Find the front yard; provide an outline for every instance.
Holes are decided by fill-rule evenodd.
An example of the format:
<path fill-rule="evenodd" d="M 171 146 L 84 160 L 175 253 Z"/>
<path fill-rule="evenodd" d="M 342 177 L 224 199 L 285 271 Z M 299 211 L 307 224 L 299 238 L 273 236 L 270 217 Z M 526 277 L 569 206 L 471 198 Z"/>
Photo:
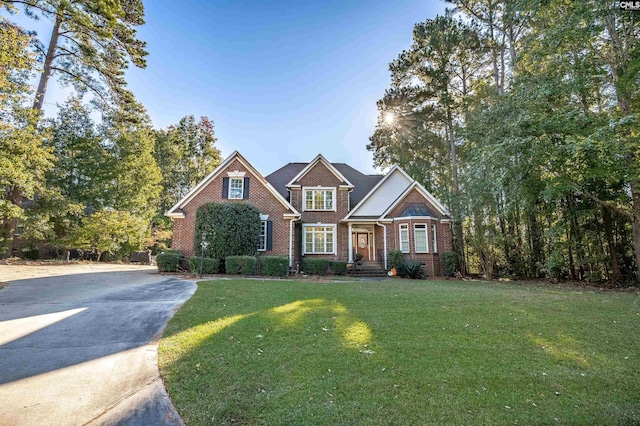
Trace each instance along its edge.
<path fill-rule="evenodd" d="M 640 298 L 638 294 L 536 285 L 448 281 L 406 281 L 324 283 L 235 279 L 200 282 L 196 293 L 171 320 L 160 343 L 160 370 L 172 400 L 187 425 L 232 424 L 385 424 L 640 424 Z"/>

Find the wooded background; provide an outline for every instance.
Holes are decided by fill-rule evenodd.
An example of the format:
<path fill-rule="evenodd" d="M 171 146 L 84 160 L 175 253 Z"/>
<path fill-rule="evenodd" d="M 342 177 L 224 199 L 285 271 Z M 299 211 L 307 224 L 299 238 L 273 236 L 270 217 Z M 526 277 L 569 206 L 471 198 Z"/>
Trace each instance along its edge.
<path fill-rule="evenodd" d="M 638 26 L 639 12 L 621 10 L 615 2 L 550 0 L 546 1 L 516 1 L 473 0 L 452 2 L 446 15 L 415 24 L 412 45 L 390 64 L 391 85 L 378 104 L 380 116 L 369 146 L 379 167 L 398 163 L 448 205 L 454 218 L 455 243 L 461 269 L 490 277 L 551 278 L 626 283 L 635 282 L 640 261 L 640 188 L 638 107 L 640 56 Z"/>
<path fill-rule="evenodd" d="M 390 64 L 391 85 L 379 102 L 379 121 L 368 146 L 378 167 L 398 164 L 448 205 L 452 215 L 458 266 L 463 273 L 481 273 L 487 277 L 546 278 L 612 282 L 625 285 L 637 282 L 640 251 L 639 83 L 640 59 L 638 12 L 621 10 L 615 2 L 554 0 L 453 0 L 446 14 L 414 25 L 413 43 Z M 154 129 L 144 107 L 127 88 L 125 70 L 130 65 L 146 67 L 146 44 L 137 37 L 136 29 L 145 22 L 142 1 L 0 0 L 0 7 L 9 13 L 0 18 L 0 250 L 3 256 L 28 253 L 32 246 L 16 246 L 15 234 L 32 245 L 46 243 L 53 247 L 86 249 L 99 257 L 118 258 L 144 246 L 160 251 L 170 241 L 171 223 L 162 214 L 220 162 L 212 119 L 190 115 L 166 129 Z M 52 119 L 43 119 L 42 108 L 50 77 L 77 89 Z M 52 32 L 43 40 L 10 19 L 16 11 L 52 22 Z"/>

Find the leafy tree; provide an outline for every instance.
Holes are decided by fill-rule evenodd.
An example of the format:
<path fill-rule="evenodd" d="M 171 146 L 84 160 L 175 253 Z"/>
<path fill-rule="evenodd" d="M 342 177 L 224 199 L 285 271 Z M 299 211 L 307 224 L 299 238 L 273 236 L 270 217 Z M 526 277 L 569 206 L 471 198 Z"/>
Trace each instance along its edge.
<path fill-rule="evenodd" d="M 51 123 L 51 138 L 46 141 L 46 145 L 51 147 L 56 158 L 55 166 L 48 174 L 48 187 L 53 188 L 59 188 L 62 194 L 74 202 L 82 204 L 92 210 L 97 210 L 107 207 L 114 207 L 113 200 L 115 196 L 113 182 L 116 177 L 116 159 L 110 147 L 104 137 L 97 128 L 91 117 L 91 109 L 86 105 L 82 103 L 80 98 L 73 97 L 60 107 L 57 117 Z"/>
<path fill-rule="evenodd" d="M 447 22 L 444 16 L 424 23 L 424 38 L 414 37 L 414 45 L 391 64 L 392 85 L 379 104 L 381 117 L 368 149 L 373 149 L 377 165 L 399 162 L 415 178 L 423 180 L 460 215 L 467 243 L 464 254 L 471 270 L 491 275 L 628 281 L 638 276 L 640 245 L 640 163 L 637 158 L 639 126 L 637 115 L 640 88 L 640 28 L 634 15 L 595 1 L 577 2 L 550 0 L 542 8 L 537 1 L 454 0 L 461 24 L 474 33 L 479 43 L 465 43 L 463 38 L 451 38 L 444 26 L 438 30 L 433 22 Z M 457 148 L 459 192 L 440 188 L 454 188 L 453 168 L 444 167 L 454 154 L 445 152 L 448 145 Z M 383 121 L 383 114 L 392 110 L 398 118 L 392 126 Z M 433 49 L 437 40 L 451 40 Z M 435 61 L 423 60 L 436 51 Z M 427 84 L 429 78 L 441 84 Z"/>
<path fill-rule="evenodd" d="M 196 215 L 196 231 L 194 244 L 196 253 L 200 253 L 202 239 L 208 243 L 204 256 L 222 260 L 228 256 L 252 256 L 256 254 L 261 222 L 259 210 L 255 207 L 247 204 L 233 203 L 208 203 L 198 208 Z"/>
<path fill-rule="evenodd" d="M 141 0 L 116 1 L 18 0 L 3 0 L 0 4 L 13 13 L 22 6 L 27 15 L 37 19 L 44 17 L 53 21 L 52 31 L 47 46 L 39 39 L 35 44 L 43 62 L 43 66 L 32 108 L 41 111 L 48 83 L 52 74 L 57 73 L 63 84 L 71 84 L 81 92 L 90 90 L 106 103 L 126 103 L 132 100 L 131 94 L 126 89 L 124 74 L 129 62 L 140 68 L 145 68 L 145 43 L 136 38 L 136 28 L 144 23 L 144 9 Z"/>
<path fill-rule="evenodd" d="M 116 256 L 123 256 L 136 250 L 141 249 L 148 232 L 147 225 L 143 219 L 135 216 L 129 212 L 116 210 L 104 209 L 85 217 L 80 225 L 70 237 L 69 242 L 72 246 L 95 251 L 99 262 L 104 253 Z"/>
<path fill-rule="evenodd" d="M 28 49 L 32 37 L 5 20 L 0 19 L 0 95 L 0 254 L 10 249 L 17 220 L 25 220 L 25 212 L 22 206 L 23 196 L 32 197 L 38 190 L 43 188 L 44 174 L 52 166 L 52 157 L 50 151 L 42 145 L 42 139 L 45 133 L 38 123 L 37 115 L 22 106 L 23 102 L 29 94 L 28 80 L 35 65 L 35 59 Z"/>
<path fill-rule="evenodd" d="M 392 85 L 379 105 L 381 116 L 378 126 L 367 148 L 375 152 L 377 165 L 384 165 L 390 162 L 398 163 L 437 194 L 447 200 L 454 217 L 454 243 L 460 259 L 464 259 L 463 252 L 462 220 L 464 216 L 459 175 L 458 147 L 464 143 L 458 130 L 459 126 L 464 123 L 467 115 L 467 103 L 473 91 L 478 69 L 482 64 L 478 35 L 470 27 L 448 14 L 415 25 L 413 36 L 414 42 L 410 49 L 401 53 L 390 65 Z M 382 117 L 390 113 L 395 115 L 397 121 L 389 126 Z"/>
<path fill-rule="evenodd" d="M 164 130 L 155 131 L 155 147 L 154 156 L 162 174 L 162 191 L 160 197 L 160 213 L 165 212 L 187 193 L 194 186 L 216 168 L 220 161 L 220 151 L 215 145 L 216 139 L 214 130 L 213 121 L 203 116 L 198 122 L 193 115 L 182 117 L 179 123 Z"/>
<path fill-rule="evenodd" d="M 141 217 L 149 224 L 157 210 L 162 178 L 160 170 L 153 156 L 155 141 L 149 118 L 141 105 L 132 103 L 128 108 L 111 112 L 106 118 L 102 125 L 102 132 L 105 142 L 113 158 L 113 168 L 114 178 L 111 183 L 112 193 L 112 207 L 117 210 L 125 210 Z"/>

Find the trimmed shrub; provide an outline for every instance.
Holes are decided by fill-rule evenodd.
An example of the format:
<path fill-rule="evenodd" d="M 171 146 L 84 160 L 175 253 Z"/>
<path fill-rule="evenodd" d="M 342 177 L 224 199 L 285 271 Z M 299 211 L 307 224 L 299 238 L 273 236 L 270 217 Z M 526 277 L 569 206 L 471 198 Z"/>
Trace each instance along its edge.
<path fill-rule="evenodd" d="M 217 259 L 194 257 L 189 259 L 189 267 L 192 274 L 197 275 L 200 273 L 200 263 L 202 258 L 202 274 L 214 274 L 218 273 L 220 264 L 219 260 Z"/>
<path fill-rule="evenodd" d="M 182 258 L 182 254 L 172 253 L 160 253 L 156 258 L 156 262 L 159 272 L 175 272 L 179 269 L 181 262 Z"/>
<path fill-rule="evenodd" d="M 444 276 L 449 276 L 447 277 L 453 276 L 458 269 L 458 258 L 456 252 L 444 252 L 440 255 L 443 266 L 443 270 Z"/>
<path fill-rule="evenodd" d="M 332 261 L 329 266 L 333 275 L 345 275 L 347 270 L 347 262 L 336 261 Z"/>
<path fill-rule="evenodd" d="M 251 275 L 255 274 L 257 260 L 255 256 L 227 256 L 225 259 L 225 268 L 227 274 L 238 275 L 240 274 L 245 275 Z"/>
<path fill-rule="evenodd" d="M 262 256 L 259 258 L 260 270 L 260 274 L 267 276 L 286 276 L 289 268 L 289 258 L 282 256 Z"/>
<path fill-rule="evenodd" d="M 241 203 L 209 203 L 199 207 L 196 213 L 196 221 L 194 245 L 195 253 L 201 253 L 201 242 L 204 234 L 207 245 L 203 256 L 221 260 L 229 256 L 252 256 L 256 254 L 261 226 L 260 213 L 258 209 L 252 205 Z"/>
<path fill-rule="evenodd" d="M 303 261 L 303 269 L 307 274 L 314 275 L 326 275 L 328 271 L 329 261 L 325 259 L 305 258 Z"/>
<path fill-rule="evenodd" d="M 183 255 L 183 253 L 181 250 L 173 249 L 166 249 L 162 251 L 162 253 L 169 254 L 174 254 Z"/>
<path fill-rule="evenodd" d="M 389 252 L 389 267 L 392 268 L 396 268 L 396 270 L 402 269 L 405 263 L 405 262 L 403 253 L 399 250 L 397 250 Z"/>

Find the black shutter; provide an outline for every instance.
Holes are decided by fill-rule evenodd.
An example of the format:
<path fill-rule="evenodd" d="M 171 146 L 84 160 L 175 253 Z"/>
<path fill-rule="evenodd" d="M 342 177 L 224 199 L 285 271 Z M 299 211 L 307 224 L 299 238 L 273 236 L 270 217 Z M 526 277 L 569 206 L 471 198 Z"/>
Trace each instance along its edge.
<path fill-rule="evenodd" d="M 229 178 L 227 177 L 223 177 L 222 194 L 222 199 L 228 199 L 229 185 Z"/>
<path fill-rule="evenodd" d="M 272 250 L 272 221 L 267 221 L 266 224 L 267 235 L 266 236 L 266 250 L 268 251 Z"/>
<path fill-rule="evenodd" d="M 249 197 L 249 177 L 245 177 L 244 179 L 243 190 L 243 199 L 248 199 Z"/>

